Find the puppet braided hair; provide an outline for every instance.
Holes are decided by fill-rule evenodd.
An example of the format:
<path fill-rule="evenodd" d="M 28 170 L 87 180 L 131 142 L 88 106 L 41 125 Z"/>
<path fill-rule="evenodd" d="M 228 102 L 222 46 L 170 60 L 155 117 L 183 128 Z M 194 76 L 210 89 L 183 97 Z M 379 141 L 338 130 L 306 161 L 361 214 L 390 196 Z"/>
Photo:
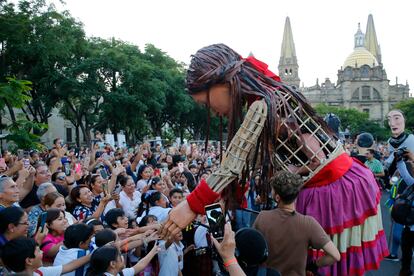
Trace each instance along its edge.
<path fill-rule="evenodd" d="M 295 113 L 294 109 L 299 109 L 295 112 L 301 117 L 305 112 L 332 137 L 332 133 L 326 124 L 316 113 L 302 94 L 293 88 L 273 78 L 266 76 L 261 68 L 247 59 L 243 59 L 239 54 L 224 44 L 214 44 L 198 50 L 192 58 L 187 74 L 186 84 L 189 95 L 202 91 L 207 91 L 216 84 L 228 84 L 231 96 L 230 112 L 228 118 L 228 141 L 231 141 L 243 118 L 243 112 L 249 104 L 259 99 L 264 99 L 268 107 L 266 124 L 256 150 L 256 155 L 260 152 L 260 157 L 263 168 L 262 181 L 272 175 L 274 166 L 272 157 L 275 152 L 277 137 L 281 136 L 286 139 L 292 136 L 292 132 L 297 132 L 301 138 L 294 142 L 298 148 L 306 143 L 301 136 L 302 131 L 295 116 L 289 116 Z M 290 129 L 282 129 L 282 118 L 288 118 L 291 117 L 289 124 Z M 290 97 L 294 100 L 288 102 Z"/>

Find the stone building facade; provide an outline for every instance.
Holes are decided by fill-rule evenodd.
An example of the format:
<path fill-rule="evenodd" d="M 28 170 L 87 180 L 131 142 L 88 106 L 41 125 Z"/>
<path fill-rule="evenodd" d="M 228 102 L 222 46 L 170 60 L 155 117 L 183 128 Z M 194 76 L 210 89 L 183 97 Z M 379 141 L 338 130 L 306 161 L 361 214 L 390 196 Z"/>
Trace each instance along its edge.
<path fill-rule="evenodd" d="M 279 65 L 279 74 L 282 80 L 296 87 L 302 92 L 312 105 L 316 105 L 321 103 L 332 106 L 351 108 L 355 108 L 361 111 L 369 113 L 369 119 L 377 121 L 382 121 L 394 104 L 409 97 L 409 84 L 399 84 L 397 78 L 395 84 L 391 85 L 381 61 L 381 50 L 377 40 L 374 23 L 372 15 L 369 16 L 365 35 L 361 30 L 360 24 L 354 38 L 354 50 L 346 59 L 344 63 L 339 69 L 337 74 L 338 78 L 336 84 L 332 82 L 328 78 L 321 84 L 317 81 L 315 85 L 310 87 L 299 87 L 300 80 L 299 78 L 298 65 L 291 27 L 289 18 L 286 19 Z"/>

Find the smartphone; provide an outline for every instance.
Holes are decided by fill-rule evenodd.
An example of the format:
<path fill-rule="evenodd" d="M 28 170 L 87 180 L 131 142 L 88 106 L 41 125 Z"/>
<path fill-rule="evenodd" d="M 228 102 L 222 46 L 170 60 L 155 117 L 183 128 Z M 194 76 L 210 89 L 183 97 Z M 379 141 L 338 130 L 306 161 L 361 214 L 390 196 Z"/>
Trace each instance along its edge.
<path fill-rule="evenodd" d="M 179 162 L 178 165 L 178 169 L 180 173 L 184 172 L 184 164 L 181 162 Z"/>
<path fill-rule="evenodd" d="M 18 160 L 20 160 L 24 158 L 24 151 L 20 149 L 18 149 L 17 152 Z"/>
<path fill-rule="evenodd" d="M 105 160 L 109 160 L 110 158 L 110 156 L 105 152 L 100 156 Z"/>
<path fill-rule="evenodd" d="M 219 203 L 209 205 L 205 206 L 206 215 L 210 231 L 214 238 L 218 240 L 222 240 L 224 236 L 225 218 L 225 216 L 221 206 Z"/>
<path fill-rule="evenodd" d="M 120 193 L 122 190 L 122 186 L 119 184 L 117 184 L 114 190 L 114 191 L 116 194 L 120 194 Z"/>
<path fill-rule="evenodd" d="M 0 168 L 6 168 L 6 166 L 7 166 L 4 158 L 0 158 Z"/>
<path fill-rule="evenodd" d="M 39 227 L 41 228 L 41 232 L 43 232 L 45 224 L 46 224 L 47 212 L 42 212 L 40 216 L 40 225 Z"/>
<path fill-rule="evenodd" d="M 101 169 L 100 172 L 101 176 L 103 179 L 107 179 L 108 177 L 108 175 L 105 169 Z"/>
<path fill-rule="evenodd" d="M 63 164 L 64 168 L 64 171 L 66 176 L 69 176 L 71 174 L 70 163 L 65 163 Z"/>
<path fill-rule="evenodd" d="M 108 184 L 106 181 L 101 185 L 103 185 L 103 189 L 106 196 L 109 192 L 108 188 Z"/>
<path fill-rule="evenodd" d="M 26 158 L 23 159 L 23 164 L 24 168 L 28 168 L 30 165 L 30 160 Z"/>
<path fill-rule="evenodd" d="M 76 163 L 75 166 L 75 172 L 78 174 L 80 174 L 82 170 L 82 167 L 80 163 Z"/>
<path fill-rule="evenodd" d="M 116 166 L 121 166 L 121 161 L 120 160 L 116 160 L 115 162 Z"/>

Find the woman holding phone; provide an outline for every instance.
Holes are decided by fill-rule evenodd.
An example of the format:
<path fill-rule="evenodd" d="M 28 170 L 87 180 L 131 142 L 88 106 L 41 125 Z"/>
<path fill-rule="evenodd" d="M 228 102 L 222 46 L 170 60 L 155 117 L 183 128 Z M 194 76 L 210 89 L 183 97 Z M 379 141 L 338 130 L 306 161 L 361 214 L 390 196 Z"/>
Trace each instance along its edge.
<path fill-rule="evenodd" d="M 56 208 L 52 208 L 41 214 L 39 218 L 37 232 L 39 228 L 48 227 L 48 233 L 39 248 L 43 251 L 43 261 L 46 263 L 53 264 L 54 259 L 58 252 L 61 245 L 63 245 L 64 235 L 65 230 L 69 225 L 67 220 L 65 216 L 65 212 L 61 210 Z"/>

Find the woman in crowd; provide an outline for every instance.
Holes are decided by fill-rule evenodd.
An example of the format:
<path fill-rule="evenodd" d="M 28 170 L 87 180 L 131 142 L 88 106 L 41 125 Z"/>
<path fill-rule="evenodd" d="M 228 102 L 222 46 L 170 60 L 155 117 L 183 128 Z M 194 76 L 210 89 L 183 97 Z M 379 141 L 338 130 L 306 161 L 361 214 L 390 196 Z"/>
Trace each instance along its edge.
<path fill-rule="evenodd" d="M 92 206 L 95 207 L 99 206 L 100 201 L 104 194 L 104 183 L 106 180 L 102 178 L 103 177 L 99 174 L 93 174 L 90 180 L 90 184 L 89 186 L 93 196 Z"/>
<path fill-rule="evenodd" d="M 27 237 L 29 225 L 28 219 L 28 215 L 26 213 L 22 208 L 18 207 L 8 207 L 0 211 L 0 248 L 6 243 L 11 240 L 20 237 Z"/>
<path fill-rule="evenodd" d="M 59 209 L 65 212 L 65 217 L 68 222 L 69 226 L 75 223 L 77 223 L 77 221 L 72 214 L 66 211 L 66 203 L 64 197 L 60 193 L 56 192 L 51 192 L 53 193 L 48 193 L 44 198 L 44 202 L 46 210 L 54 208 Z"/>
<path fill-rule="evenodd" d="M 107 195 L 101 199 L 98 206 L 92 206 L 93 198 L 93 194 L 89 188 L 85 185 L 80 185 L 72 189 L 70 196 L 73 203 L 74 201 L 75 207 L 72 213 L 77 220 L 81 220 L 85 219 L 89 217 L 93 217 L 99 219 L 103 212 L 106 205 L 111 199 L 111 195 Z"/>
<path fill-rule="evenodd" d="M 15 203 L 19 202 L 19 195 L 20 191 L 18 186 L 12 178 L 5 175 L 1 175 L 0 178 L 0 210 L 7 207 L 11 207 Z"/>
<path fill-rule="evenodd" d="M 134 220 L 136 217 L 136 212 L 139 205 L 141 201 L 141 193 L 137 191 L 136 190 L 136 186 L 132 178 L 133 177 L 127 176 L 128 177 L 122 176 L 119 181 L 120 184 L 122 188 L 122 190 L 120 193 L 120 200 L 119 202 L 121 206 L 129 220 Z"/>

